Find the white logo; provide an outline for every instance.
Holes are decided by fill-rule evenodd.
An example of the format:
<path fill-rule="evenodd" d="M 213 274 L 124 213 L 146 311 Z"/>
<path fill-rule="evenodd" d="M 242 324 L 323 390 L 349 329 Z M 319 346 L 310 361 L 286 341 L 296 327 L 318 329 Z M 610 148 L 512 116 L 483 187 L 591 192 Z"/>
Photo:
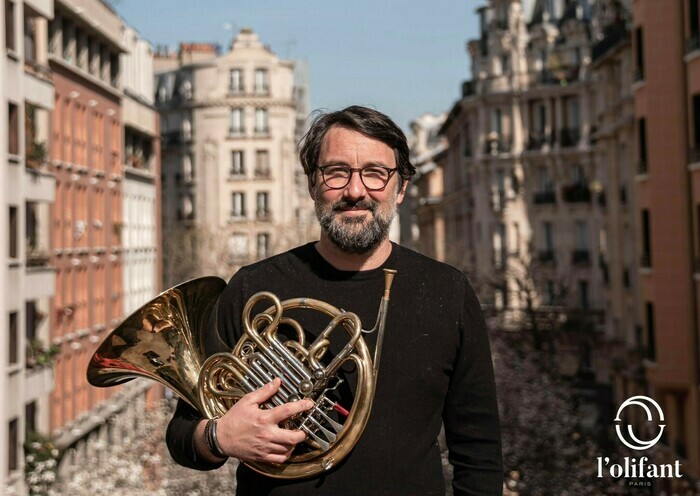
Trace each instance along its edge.
<path fill-rule="evenodd" d="M 618 436 L 621 442 L 626 446 L 635 450 L 645 450 L 650 448 L 656 444 L 660 439 L 665 428 L 665 424 L 659 424 L 660 429 L 658 434 L 653 440 L 640 440 L 634 433 L 631 425 L 627 425 L 627 434 L 630 440 L 628 441 L 623 433 L 621 423 L 621 412 L 627 407 L 631 405 L 640 406 L 645 410 L 648 422 L 654 421 L 651 409 L 649 408 L 649 404 L 653 406 L 658 413 L 658 418 L 659 422 L 664 422 L 664 414 L 659 404 L 649 397 L 639 395 L 631 397 L 621 404 L 618 410 L 617 415 L 614 420 L 618 422 L 615 427 Z"/>

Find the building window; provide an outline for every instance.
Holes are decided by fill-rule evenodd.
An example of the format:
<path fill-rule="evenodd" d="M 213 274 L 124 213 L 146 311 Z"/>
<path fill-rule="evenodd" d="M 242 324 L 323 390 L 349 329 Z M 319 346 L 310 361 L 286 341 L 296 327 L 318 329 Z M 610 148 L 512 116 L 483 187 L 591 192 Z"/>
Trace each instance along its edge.
<path fill-rule="evenodd" d="M 18 346 L 18 312 L 9 312 L 9 364 L 12 365 L 18 363 L 19 359 Z"/>
<path fill-rule="evenodd" d="M 646 302 L 645 307 L 646 331 L 646 336 L 647 358 L 652 361 L 656 361 L 655 330 L 655 320 L 653 302 Z"/>
<path fill-rule="evenodd" d="M 639 81 L 644 80 L 644 54 L 643 35 L 643 31 L 641 27 L 635 29 L 635 64 L 636 64 L 634 76 L 634 81 Z"/>
<path fill-rule="evenodd" d="M 572 264 L 585 264 L 590 263 L 588 227 L 587 222 L 583 221 L 576 221 L 574 225 L 574 250 Z"/>
<path fill-rule="evenodd" d="M 19 460 L 18 456 L 19 446 L 19 434 L 18 419 L 15 418 L 9 422 L 8 435 L 8 467 L 9 473 L 19 469 Z"/>
<path fill-rule="evenodd" d="M 509 56 L 506 54 L 502 54 L 500 58 L 501 69 L 501 73 L 502 75 L 506 75 L 508 71 L 509 61 Z"/>
<path fill-rule="evenodd" d="M 641 267 L 651 267 L 652 260 L 651 251 L 650 213 L 648 209 L 642 209 L 641 214 L 642 255 L 641 256 Z"/>
<path fill-rule="evenodd" d="M 120 72 L 119 59 L 119 55 L 114 53 L 109 53 L 110 67 L 110 83 L 114 88 L 118 87 L 119 83 Z"/>
<path fill-rule="evenodd" d="M 245 132 L 244 123 L 244 116 L 243 109 L 239 108 L 235 108 L 231 110 L 230 135 L 241 135 Z"/>
<path fill-rule="evenodd" d="M 37 55 L 36 48 L 36 18 L 25 15 L 24 22 L 24 53 L 25 61 L 31 63 L 35 63 Z"/>
<path fill-rule="evenodd" d="M 505 267 L 507 254 L 506 228 L 505 224 L 501 223 L 496 226 L 493 239 L 494 261 L 495 267 L 501 269 Z"/>
<path fill-rule="evenodd" d="M 639 173 L 643 174 L 647 173 L 648 169 L 647 164 L 647 138 L 646 121 L 644 117 L 638 120 L 638 138 L 639 166 Z"/>
<path fill-rule="evenodd" d="M 26 324 L 25 331 L 27 344 L 29 343 L 37 338 L 37 330 L 40 323 L 43 318 L 43 314 L 37 310 L 36 301 L 27 301 L 25 304 L 25 320 Z"/>
<path fill-rule="evenodd" d="M 184 195 L 180 197 L 181 206 L 178 217 L 181 220 L 193 220 L 195 216 L 194 203 L 194 196 L 190 194 Z"/>
<path fill-rule="evenodd" d="M 257 206 L 256 215 L 259 220 L 267 220 L 270 214 L 269 207 L 269 194 L 266 192 L 257 192 Z"/>
<path fill-rule="evenodd" d="M 5 0 L 5 29 L 6 45 L 6 49 L 12 51 L 16 51 L 15 36 L 15 5 L 13 1 L 9 0 Z"/>
<path fill-rule="evenodd" d="M 232 205 L 231 218 L 245 218 L 246 214 L 245 209 L 245 193 L 241 192 L 233 192 L 232 195 Z"/>
<path fill-rule="evenodd" d="M 265 233 L 259 233 L 257 236 L 257 255 L 258 259 L 262 259 L 268 257 L 270 253 L 270 238 L 269 234 Z"/>
<path fill-rule="evenodd" d="M 548 167 L 540 167 L 538 170 L 539 188 L 540 192 L 553 192 L 554 190 L 553 183 L 550 177 Z"/>
<path fill-rule="evenodd" d="M 545 305 L 553 306 L 556 302 L 556 292 L 555 285 L 554 281 L 550 279 L 546 281 L 545 286 Z"/>
<path fill-rule="evenodd" d="M 29 437 L 29 435 L 37 431 L 36 421 L 37 413 L 37 409 L 36 400 L 25 405 L 25 439 Z"/>
<path fill-rule="evenodd" d="M 552 222 L 542 222 L 542 248 L 539 254 L 539 261 L 545 263 L 552 263 L 555 261 L 554 244 L 554 228 Z"/>
<path fill-rule="evenodd" d="M 590 307 L 589 296 L 589 290 L 588 281 L 584 280 L 580 280 L 578 283 L 578 292 L 579 308 L 583 309 L 587 309 Z"/>
<path fill-rule="evenodd" d="M 72 27 L 69 21 L 64 17 L 62 20 L 62 53 L 63 59 L 70 63 L 72 62 L 71 45 L 72 31 Z"/>
<path fill-rule="evenodd" d="M 228 240 L 228 247 L 229 257 L 232 262 L 248 259 L 248 235 L 244 233 L 234 233 Z"/>
<path fill-rule="evenodd" d="M 231 69 L 230 73 L 229 90 L 230 94 L 240 94 L 244 92 L 243 73 L 242 69 Z"/>
<path fill-rule="evenodd" d="M 269 132 L 268 123 L 268 113 L 267 109 L 260 108 L 256 108 L 255 113 L 255 134 L 266 134 Z"/>
<path fill-rule="evenodd" d="M 245 176 L 244 152 L 240 150 L 233 150 L 231 156 L 232 158 L 230 174 L 232 176 Z"/>
<path fill-rule="evenodd" d="M 182 169 L 183 171 L 183 181 L 187 184 L 191 183 L 194 179 L 195 175 L 193 164 L 192 155 L 188 153 L 188 154 L 183 155 Z"/>
<path fill-rule="evenodd" d="M 695 94 L 692 99 L 692 103 L 693 139 L 690 162 L 700 162 L 700 94 Z"/>
<path fill-rule="evenodd" d="M 8 239 L 9 243 L 9 258 L 18 258 L 19 254 L 19 242 L 18 244 L 19 237 L 18 228 L 19 230 L 18 208 L 14 206 L 9 206 L 9 223 L 8 227 L 9 233 Z"/>
<path fill-rule="evenodd" d="M 256 164 L 255 173 L 256 177 L 266 178 L 270 176 L 269 155 L 268 150 L 256 150 Z"/>
<path fill-rule="evenodd" d="M 255 69 L 255 94 L 266 94 L 269 92 L 268 77 L 268 73 L 267 69 Z"/>
<path fill-rule="evenodd" d="M 19 155 L 19 109 L 18 105 L 9 102 L 8 107 L 8 153 L 15 155 Z"/>

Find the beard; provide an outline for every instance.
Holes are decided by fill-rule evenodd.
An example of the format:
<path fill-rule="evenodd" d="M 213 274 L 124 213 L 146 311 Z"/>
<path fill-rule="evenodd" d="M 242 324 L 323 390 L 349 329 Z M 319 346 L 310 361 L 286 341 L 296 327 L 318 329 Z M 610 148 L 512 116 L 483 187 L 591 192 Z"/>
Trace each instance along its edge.
<path fill-rule="evenodd" d="M 388 236 L 390 225 L 396 213 L 396 194 L 391 206 L 387 205 L 383 210 L 380 203 L 373 200 L 362 200 L 355 202 L 340 200 L 331 203 L 325 202 L 317 196 L 315 203 L 315 212 L 321 227 L 332 243 L 341 250 L 347 253 L 358 254 L 365 254 L 380 244 Z M 352 207 L 367 209 L 368 214 L 360 217 L 343 217 L 343 210 Z"/>

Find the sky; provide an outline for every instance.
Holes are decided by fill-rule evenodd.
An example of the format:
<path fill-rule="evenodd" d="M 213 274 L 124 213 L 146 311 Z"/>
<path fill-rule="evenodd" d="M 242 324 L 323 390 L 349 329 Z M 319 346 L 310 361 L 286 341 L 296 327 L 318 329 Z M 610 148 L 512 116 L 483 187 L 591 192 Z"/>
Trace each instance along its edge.
<path fill-rule="evenodd" d="M 279 57 L 305 60 L 309 65 L 310 108 L 338 109 L 354 104 L 371 106 L 391 116 L 404 130 L 408 130 L 410 121 L 425 112 L 438 113 L 448 111 L 460 96 L 461 81 L 471 78 L 471 63 L 465 47 L 467 40 L 477 38 L 478 20 L 474 10 L 486 2 L 475 0 L 199 0 L 111 0 L 119 14 L 145 38 L 154 45 L 165 45 L 174 50 L 180 42 L 216 42 L 226 51 L 234 35 L 243 27 L 250 27 Z"/>

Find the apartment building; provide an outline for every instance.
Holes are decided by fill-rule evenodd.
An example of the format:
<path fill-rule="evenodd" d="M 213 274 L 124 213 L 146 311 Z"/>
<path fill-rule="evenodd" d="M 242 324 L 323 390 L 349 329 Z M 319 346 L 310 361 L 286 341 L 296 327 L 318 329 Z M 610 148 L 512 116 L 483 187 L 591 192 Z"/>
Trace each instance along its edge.
<path fill-rule="evenodd" d="M 663 442 L 670 458 L 681 458 L 688 473 L 696 478 L 700 477 L 700 399 L 697 391 L 700 378 L 699 318 L 700 244 L 700 99 L 700 20 L 698 1 L 662 2 L 635 0 L 632 5 L 631 47 L 632 85 L 636 147 L 629 151 L 636 163 L 633 181 L 636 200 L 631 211 L 636 229 L 636 262 L 632 267 L 639 281 L 638 295 L 640 302 L 635 315 L 641 324 L 641 340 L 646 352 L 645 370 L 651 396 L 659 401 L 668 419 Z"/>
<path fill-rule="evenodd" d="M 108 3 L 100 0 L 56 0 L 49 32 L 49 61 L 55 87 L 53 120 L 51 128 L 51 168 L 56 178 L 56 199 L 51 212 L 51 264 L 56 268 L 56 289 L 51 312 L 51 342 L 60 350 L 55 362 L 56 384 L 51 397 L 50 428 L 57 447 L 67 450 L 62 460 L 62 476 L 67 477 L 71 467 L 94 455 L 94 441 L 113 436 L 108 421 L 113 415 L 134 409 L 141 410 L 144 404 L 158 396 L 160 389 L 151 390 L 152 383 L 135 382 L 118 388 L 102 389 L 89 386 L 86 380 L 87 365 L 97 346 L 129 312 L 151 299 L 160 289 L 159 248 L 159 169 L 158 116 L 152 104 L 152 55 L 149 45 L 128 28 Z"/>
<path fill-rule="evenodd" d="M 54 386 L 53 369 L 44 365 L 44 359 L 49 359 L 51 301 L 55 290 L 55 271 L 50 262 L 50 208 L 55 198 L 55 178 L 48 162 L 47 150 L 51 148 L 50 123 L 54 109 L 54 91 L 48 59 L 47 39 L 48 27 L 53 15 L 53 0 L 5 0 L 0 12 L 1 47 L 0 64 L 0 161 L 0 205 L 3 210 L 0 220 L 3 241 L 0 245 L 0 280 L 3 296 L 0 300 L 0 333 L 3 351 L 0 355 L 0 395 L 11 400 L 3 402 L 0 431 L 0 492 L 10 488 L 20 494 L 25 494 L 23 442 L 28 434 L 35 432 L 47 432 L 49 428 L 49 395 Z"/>
<path fill-rule="evenodd" d="M 294 62 L 280 58 L 261 42 L 257 34 L 246 28 L 238 33 L 227 52 L 222 53 L 211 44 L 181 44 L 178 54 L 161 53 L 156 59 L 156 104 L 161 116 L 163 175 L 163 215 L 166 285 L 170 286 L 195 275 L 218 274 L 227 277 L 242 265 L 279 252 L 312 238 L 313 213 L 305 179 L 296 155 L 296 139 L 299 135 L 298 104 L 294 81 Z"/>
<path fill-rule="evenodd" d="M 141 38 L 133 28 L 125 27 L 122 41 L 127 51 L 121 58 L 123 87 L 122 113 L 124 129 L 123 160 L 124 165 L 122 215 L 123 224 L 118 227 L 121 240 L 124 260 L 123 276 L 124 314 L 129 315 L 160 292 L 162 279 L 161 265 L 160 196 L 160 128 L 159 115 L 154 106 L 153 55 L 150 44 Z"/>
<path fill-rule="evenodd" d="M 446 114 L 437 115 L 426 113 L 413 120 L 410 125 L 411 133 L 408 137 L 412 162 L 416 169 L 416 174 L 409 185 L 406 197 L 400 207 L 401 243 L 438 260 L 445 261 L 445 246 L 444 221 L 440 207 L 444 190 L 442 161 L 448 148 L 445 138 L 440 136 L 439 132 L 446 119 Z"/>

